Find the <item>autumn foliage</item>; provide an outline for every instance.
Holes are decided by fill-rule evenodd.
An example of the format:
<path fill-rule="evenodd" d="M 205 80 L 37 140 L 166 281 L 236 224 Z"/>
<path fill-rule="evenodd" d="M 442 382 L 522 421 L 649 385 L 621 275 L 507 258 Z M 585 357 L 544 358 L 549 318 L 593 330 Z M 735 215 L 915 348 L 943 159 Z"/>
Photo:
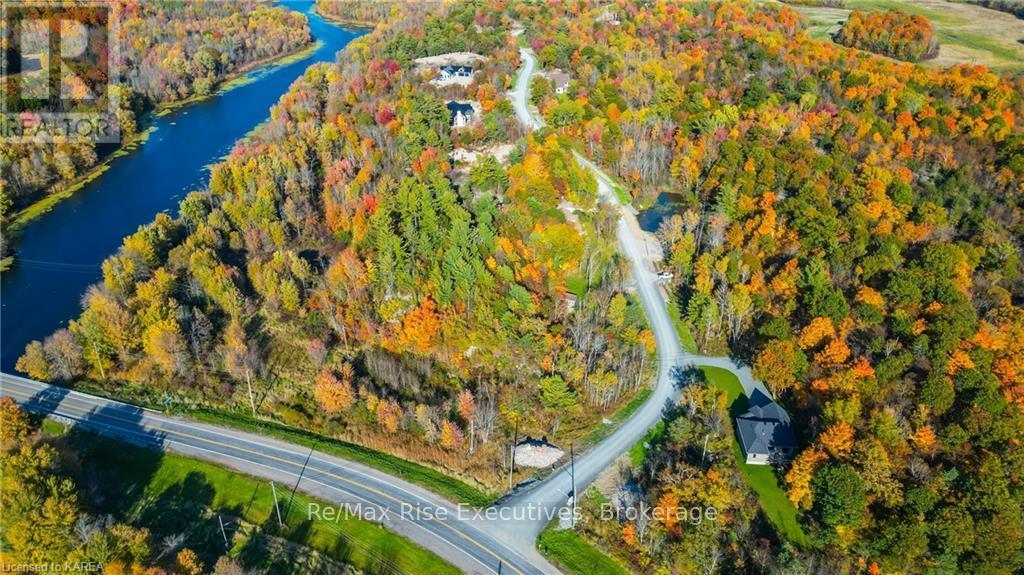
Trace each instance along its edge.
<path fill-rule="evenodd" d="M 908 61 L 915 62 L 937 56 L 939 47 L 938 39 L 932 24 L 924 16 L 909 14 L 897 11 L 869 11 L 853 10 L 835 37 L 836 41 L 847 46 L 870 51 Z"/>
<path fill-rule="evenodd" d="M 119 0 L 108 3 L 112 11 L 110 18 L 118 22 L 121 37 L 114 63 L 120 82 L 109 90 L 117 95 L 120 105 L 116 120 L 125 142 L 137 135 L 143 110 L 193 96 L 212 95 L 220 81 L 254 63 L 291 52 L 309 43 L 311 38 L 305 16 L 289 9 L 250 0 L 226 2 L 189 2 L 165 4 L 133 0 Z M 0 219 L 48 193 L 58 191 L 95 166 L 102 154 L 93 142 L 58 138 L 52 143 L 15 143 L 0 140 L 0 189 L 6 210 L 0 210 Z"/>
<path fill-rule="evenodd" d="M 615 247 L 615 211 L 598 204 L 596 181 L 573 160 L 573 147 L 553 133 L 524 136 L 505 94 L 518 62 L 517 47 L 508 41 L 505 5 L 402 3 L 369 34 L 354 41 L 337 62 L 310 67 L 270 112 L 270 119 L 212 168 L 205 189 L 187 195 L 174 216 L 162 214 L 123 241 L 121 248 L 103 264 L 103 279 L 85 295 L 83 312 L 69 327 L 29 346 L 17 368 L 42 380 L 70 382 L 90 378 L 118 395 L 169 390 L 192 403 L 251 414 L 250 387 L 260 416 L 414 459 L 495 489 L 506 482 L 502 451 L 520 421 L 519 432 L 569 444 L 646 385 L 655 370 L 653 339 L 637 300 L 626 291 L 624 268 Z M 487 55 L 469 87 L 436 89 L 411 64 L 419 56 L 465 50 Z M 452 130 L 446 100 L 479 97 L 483 103 L 478 124 Z M 455 161 L 455 148 L 480 149 L 493 144 L 508 149 L 500 158 L 484 154 L 474 163 Z M 373 3 L 325 3 L 323 10 L 349 9 L 368 18 L 379 13 Z M 269 18 L 281 9 L 261 6 L 247 18 Z M 131 392 L 118 381 L 139 382 Z M 200 10 L 194 2 L 174 10 Z"/>
<path fill-rule="evenodd" d="M 799 523 L 825 552 L 805 554 L 827 572 L 860 572 L 874 563 L 881 572 L 919 572 L 941 556 L 958 572 L 1003 572 L 1020 567 L 1022 503 L 1016 486 L 1024 426 L 1021 337 L 1021 229 L 1024 181 L 1024 81 L 969 64 L 938 69 L 876 56 L 809 36 L 796 12 L 784 6 L 740 2 L 686 3 L 619 4 L 620 25 L 608 25 L 601 6 L 569 16 L 549 7 L 518 7 L 519 18 L 540 23 L 527 39 L 544 66 L 570 71 L 575 82 L 567 95 L 537 90 L 535 102 L 556 130 L 617 176 L 640 208 L 671 197 L 672 213 L 661 221 L 657 234 L 667 252 L 663 265 L 675 271 L 674 294 L 684 322 L 704 352 L 742 358 L 788 410 L 800 435 L 801 450 L 781 475 L 791 500 L 806 511 Z M 853 13 L 843 32 L 860 46 L 909 59 L 926 58 L 935 48 L 932 26 L 912 15 Z M 786 570 L 754 557 L 743 568 Z M 980 494 L 991 488 L 1007 496 L 988 500 Z"/>

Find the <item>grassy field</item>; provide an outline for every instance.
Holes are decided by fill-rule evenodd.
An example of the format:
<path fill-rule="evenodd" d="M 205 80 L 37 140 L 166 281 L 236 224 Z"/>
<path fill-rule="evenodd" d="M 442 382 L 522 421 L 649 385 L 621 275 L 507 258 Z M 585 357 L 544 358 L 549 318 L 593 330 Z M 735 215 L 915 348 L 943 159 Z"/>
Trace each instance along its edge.
<path fill-rule="evenodd" d="M 329 504 L 298 493 L 291 499 L 288 485 L 276 486 L 286 527 L 278 528 L 269 483 L 208 463 L 177 455 L 152 451 L 76 430 L 66 431 L 64 442 L 80 457 L 76 472 L 79 485 L 90 484 L 90 498 L 100 498 L 101 511 L 150 529 L 156 542 L 176 533 L 186 533 L 185 544 L 210 561 L 224 551 L 224 540 L 214 513 L 223 514 L 233 556 L 248 567 L 284 573 L 294 566 L 279 563 L 278 558 L 268 555 L 259 537 L 274 536 L 303 545 L 368 573 L 458 573 L 457 569 L 433 554 L 369 521 L 345 515 L 334 521 L 308 516 L 309 503 Z M 65 434 L 63 427 L 50 423 L 45 428 L 50 435 Z"/>
<path fill-rule="evenodd" d="M 942 0 L 847 0 L 845 9 L 790 5 L 807 19 L 809 33 L 816 38 L 826 40 L 839 29 L 851 9 L 874 10 L 897 10 L 908 13 L 923 15 L 933 23 L 939 35 L 940 50 L 937 58 L 926 61 L 926 65 L 943 67 L 960 63 L 980 64 L 999 71 L 1024 71 L 1024 21 L 1009 14 L 972 5 Z"/>
<path fill-rule="evenodd" d="M 632 446 L 629 451 L 629 455 L 630 461 L 633 467 L 639 467 L 643 464 L 649 450 L 663 439 L 666 428 L 666 424 L 665 419 L 661 419 L 655 426 L 648 430 L 644 437 Z"/>
<path fill-rule="evenodd" d="M 765 514 L 783 537 L 798 545 L 807 547 L 809 539 L 800 526 L 798 519 L 799 513 L 779 484 L 772 467 L 746 464 L 738 440 L 733 436 L 733 449 L 739 469 L 749 487 L 757 494 Z M 747 401 L 739 380 L 729 371 L 715 367 L 702 367 L 705 376 L 710 383 L 727 393 L 733 415 L 746 410 Z"/>
<path fill-rule="evenodd" d="M 573 575 L 629 575 L 629 571 L 622 565 L 593 546 L 585 540 L 576 532 L 570 529 L 556 530 L 557 522 L 554 522 L 545 529 L 538 538 L 537 546 L 541 553 L 566 574 Z"/>

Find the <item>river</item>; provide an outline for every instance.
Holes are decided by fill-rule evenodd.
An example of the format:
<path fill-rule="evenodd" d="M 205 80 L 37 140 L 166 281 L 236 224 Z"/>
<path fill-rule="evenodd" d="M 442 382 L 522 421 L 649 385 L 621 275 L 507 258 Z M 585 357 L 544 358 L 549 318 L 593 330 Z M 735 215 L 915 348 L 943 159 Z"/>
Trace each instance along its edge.
<path fill-rule="evenodd" d="M 100 263 L 118 248 L 123 238 L 164 210 L 175 214 L 178 202 L 190 191 L 205 186 L 210 166 L 230 152 L 235 142 L 269 117 L 270 108 L 311 64 L 334 61 L 337 52 L 366 31 L 342 28 L 314 14 L 312 2 L 287 2 L 289 8 L 306 13 L 314 40 L 323 43 L 311 56 L 282 66 L 273 66 L 251 72 L 254 81 L 152 120 L 155 129 L 148 141 L 133 152 L 112 161 L 107 172 L 24 228 L 15 247 L 16 260 L 12 268 L 0 276 L 0 369 L 10 373 L 28 342 L 45 337 L 80 314 L 80 298 L 89 285 L 101 279 Z"/>

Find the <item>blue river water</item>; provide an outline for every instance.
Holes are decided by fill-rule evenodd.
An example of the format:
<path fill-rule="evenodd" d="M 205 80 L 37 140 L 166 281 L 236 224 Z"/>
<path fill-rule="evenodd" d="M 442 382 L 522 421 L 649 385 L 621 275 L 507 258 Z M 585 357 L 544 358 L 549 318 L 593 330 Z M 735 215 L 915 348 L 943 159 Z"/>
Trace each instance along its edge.
<path fill-rule="evenodd" d="M 164 210 L 176 215 L 177 204 L 188 192 L 205 186 L 209 167 L 230 152 L 235 142 L 267 118 L 271 107 L 311 64 L 334 61 L 337 52 L 366 31 L 339 27 L 313 13 L 313 2 L 286 2 L 287 7 L 307 14 L 314 39 L 323 43 L 313 54 L 299 61 L 252 72 L 253 81 L 206 100 L 183 107 L 151 122 L 155 129 L 148 141 L 135 151 L 112 161 L 104 174 L 25 228 L 15 246 L 16 264 L 0 278 L 0 370 L 11 372 L 28 342 L 45 337 L 79 315 L 81 297 L 89 285 L 101 279 L 100 263 L 118 248 L 123 238 Z"/>

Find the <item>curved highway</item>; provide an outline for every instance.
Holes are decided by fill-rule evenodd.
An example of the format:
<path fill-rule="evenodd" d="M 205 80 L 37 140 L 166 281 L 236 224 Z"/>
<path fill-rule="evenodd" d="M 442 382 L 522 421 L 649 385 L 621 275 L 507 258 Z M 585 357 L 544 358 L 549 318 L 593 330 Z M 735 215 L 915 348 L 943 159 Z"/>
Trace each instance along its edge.
<path fill-rule="evenodd" d="M 300 490 L 323 499 L 378 518 L 385 527 L 434 552 L 466 573 L 530 575 L 553 572 L 551 566 L 523 554 L 475 526 L 471 509 L 458 507 L 425 489 L 360 464 L 266 437 L 217 426 L 209 425 L 7 374 L 0 374 L 0 395 L 12 397 L 27 410 L 142 446 L 168 450 L 216 463 L 255 476 L 277 481 L 283 485 L 297 485 Z M 308 509 L 296 509 L 292 512 L 307 519 Z"/>

